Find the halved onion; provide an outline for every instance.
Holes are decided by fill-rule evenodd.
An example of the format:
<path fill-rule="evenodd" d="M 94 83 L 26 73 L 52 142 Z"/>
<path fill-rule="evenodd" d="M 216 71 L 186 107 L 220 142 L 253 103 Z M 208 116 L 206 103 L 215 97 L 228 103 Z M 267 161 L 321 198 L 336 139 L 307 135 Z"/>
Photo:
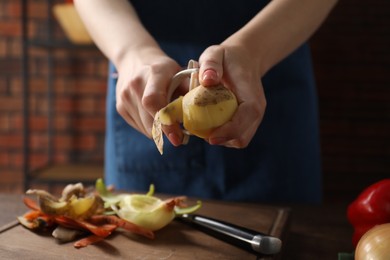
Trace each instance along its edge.
<path fill-rule="evenodd" d="M 365 233 L 359 241 L 356 248 L 355 253 L 355 260 L 386 260 L 390 259 L 390 223 L 385 223 L 387 224 L 383 224 L 375 226 Z"/>

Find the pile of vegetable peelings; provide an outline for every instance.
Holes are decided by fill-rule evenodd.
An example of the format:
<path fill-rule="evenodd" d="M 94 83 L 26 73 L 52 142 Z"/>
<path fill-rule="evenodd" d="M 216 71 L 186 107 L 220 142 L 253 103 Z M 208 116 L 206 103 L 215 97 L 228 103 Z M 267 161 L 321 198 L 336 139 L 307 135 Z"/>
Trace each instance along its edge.
<path fill-rule="evenodd" d="M 119 228 L 123 232 L 131 232 L 153 240 L 155 236 L 154 232 L 166 226 L 178 215 L 196 212 L 201 206 L 201 202 L 189 207 L 185 204 L 186 196 L 178 197 L 162 200 L 154 196 L 154 185 L 150 185 L 149 192 L 145 194 L 116 193 L 106 187 L 102 179 L 97 179 L 95 189 L 89 191 L 80 183 L 67 185 L 63 190 L 60 199 L 44 190 L 30 189 L 25 193 L 29 195 L 36 195 L 37 201 L 28 196 L 24 197 L 23 201 L 30 210 L 18 218 L 19 222 L 25 227 L 33 231 L 46 232 L 52 232 L 52 236 L 61 243 L 72 242 L 75 248 L 85 247 L 103 240 Z"/>

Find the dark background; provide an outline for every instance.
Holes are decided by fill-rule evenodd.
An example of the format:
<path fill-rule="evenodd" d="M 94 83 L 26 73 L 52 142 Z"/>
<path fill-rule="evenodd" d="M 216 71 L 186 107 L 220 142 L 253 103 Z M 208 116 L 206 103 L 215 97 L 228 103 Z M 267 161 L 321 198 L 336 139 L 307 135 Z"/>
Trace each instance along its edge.
<path fill-rule="evenodd" d="M 336 200 L 341 197 L 352 198 L 362 189 L 371 183 L 390 176 L 390 26 L 390 2 L 383 0 L 366 1 L 344 0 L 339 2 L 327 21 L 314 36 L 311 41 L 313 50 L 314 67 L 318 85 L 320 109 L 321 133 L 325 194 L 327 199 Z"/>

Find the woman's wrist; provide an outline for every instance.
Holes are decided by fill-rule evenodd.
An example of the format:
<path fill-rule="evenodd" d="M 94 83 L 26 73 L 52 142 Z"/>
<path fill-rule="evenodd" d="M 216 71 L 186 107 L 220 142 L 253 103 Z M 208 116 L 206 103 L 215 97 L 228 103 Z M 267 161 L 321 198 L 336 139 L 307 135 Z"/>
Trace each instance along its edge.
<path fill-rule="evenodd" d="M 262 52 L 250 45 L 250 41 L 248 38 L 236 35 L 233 35 L 227 39 L 220 45 L 224 47 L 225 52 L 234 50 L 235 52 L 239 52 L 242 59 L 245 60 L 245 67 L 250 68 L 251 72 L 257 74 L 254 76 L 260 79 L 265 73 L 265 70 L 262 64 L 263 56 Z"/>
<path fill-rule="evenodd" d="M 263 75 L 271 68 L 297 48 L 310 37 L 321 24 L 337 1 L 338 0 L 302 0 L 302 2 L 290 0 L 273 0 L 242 28 L 226 40 L 224 44 L 241 46 L 251 54 L 251 57 L 258 66 L 259 75 Z M 318 15 L 313 15 L 316 11 Z"/>
<path fill-rule="evenodd" d="M 130 48 L 124 48 L 124 51 L 119 52 L 117 56 L 113 60 L 114 65 L 117 67 L 118 71 L 121 71 L 124 67 L 128 70 L 130 63 L 132 67 L 135 67 L 147 64 L 151 64 L 155 60 L 161 57 L 166 57 L 165 53 L 156 45 L 152 45 L 148 46 L 144 46 L 140 47 L 133 46 Z"/>

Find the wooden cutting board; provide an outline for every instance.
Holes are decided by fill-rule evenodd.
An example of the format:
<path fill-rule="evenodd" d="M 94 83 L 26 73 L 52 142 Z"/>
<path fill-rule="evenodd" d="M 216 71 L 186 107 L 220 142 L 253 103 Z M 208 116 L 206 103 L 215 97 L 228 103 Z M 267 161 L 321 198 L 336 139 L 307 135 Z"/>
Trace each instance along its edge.
<path fill-rule="evenodd" d="M 256 259 L 256 256 L 210 236 L 180 222 L 173 221 L 166 227 L 156 232 L 156 237 L 153 241 L 134 234 L 122 232 L 116 232 L 102 242 L 80 249 L 75 249 L 71 243 L 60 244 L 49 234 L 37 234 L 19 225 L 0 233 L 0 259 L 57 259 L 61 258 L 72 259 L 109 259 L 113 258 L 124 259 Z M 203 201 L 202 207 L 197 213 L 272 235 L 283 239 L 287 230 L 290 215 L 289 209 L 276 207 L 253 204 L 230 203 L 214 201 Z M 190 200 L 189 204 L 195 202 Z"/>

